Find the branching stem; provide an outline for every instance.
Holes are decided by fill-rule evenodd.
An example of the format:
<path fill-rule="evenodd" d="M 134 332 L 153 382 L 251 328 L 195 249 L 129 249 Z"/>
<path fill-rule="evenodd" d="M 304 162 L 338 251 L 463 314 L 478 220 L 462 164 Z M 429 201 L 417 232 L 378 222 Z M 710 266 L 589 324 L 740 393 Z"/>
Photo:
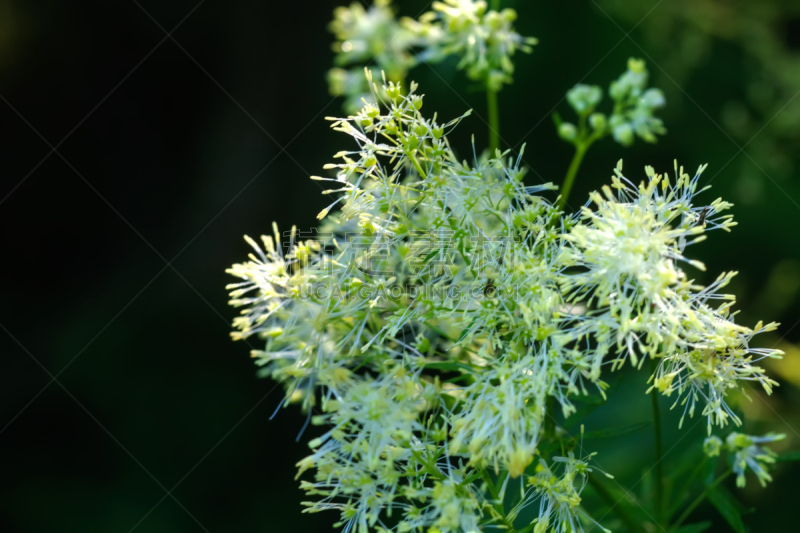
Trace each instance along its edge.
<path fill-rule="evenodd" d="M 514 533 L 515 531 L 513 524 L 509 522 L 507 517 L 505 514 L 505 510 L 503 500 L 498 491 L 496 486 L 492 480 L 491 475 L 487 468 L 483 473 L 483 478 L 494 501 L 493 506 L 499 517 L 507 533 Z"/>

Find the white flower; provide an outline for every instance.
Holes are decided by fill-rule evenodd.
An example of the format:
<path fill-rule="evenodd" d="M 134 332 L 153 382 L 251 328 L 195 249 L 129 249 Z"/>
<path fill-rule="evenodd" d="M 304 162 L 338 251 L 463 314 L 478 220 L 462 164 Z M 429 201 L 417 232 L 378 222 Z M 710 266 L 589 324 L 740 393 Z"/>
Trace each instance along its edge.
<path fill-rule="evenodd" d="M 321 501 L 307 503 L 309 511 L 340 510 L 343 525 L 365 532 L 378 522 L 385 511 L 390 514 L 401 483 L 417 459 L 414 453 L 423 453 L 413 434 L 423 429 L 418 420 L 425 408 L 425 385 L 398 368 L 379 381 L 355 378 L 346 386 L 346 392 L 325 403 L 324 407 L 328 414 L 315 417 L 315 424 L 329 424 L 334 427 L 322 437 L 311 442 L 314 453 L 298 463 L 299 475 L 311 468 L 316 468 L 315 482 L 304 481 L 301 486 L 308 494 L 325 496 Z"/>
<path fill-rule="evenodd" d="M 515 362 L 507 360 L 493 365 L 476 382 L 464 391 L 465 399 L 461 412 L 454 415 L 452 420 L 453 434 L 451 448 L 455 454 L 463 447 L 467 451 L 471 463 L 481 467 L 494 468 L 498 473 L 501 465 L 514 478 L 519 477 L 533 460 L 545 416 L 545 401 L 548 387 L 546 370 L 542 361 L 537 362 L 533 357 L 527 356 Z"/>

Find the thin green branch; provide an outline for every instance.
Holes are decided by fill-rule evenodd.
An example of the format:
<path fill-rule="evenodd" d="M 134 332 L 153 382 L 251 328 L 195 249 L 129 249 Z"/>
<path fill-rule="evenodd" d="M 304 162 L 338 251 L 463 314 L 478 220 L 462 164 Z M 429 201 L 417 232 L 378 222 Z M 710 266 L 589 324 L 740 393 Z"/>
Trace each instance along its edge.
<path fill-rule="evenodd" d="M 499 493 L 496 486 L 492 480 L 491 475 L 487 468 L 483 473 L 483 478 L 494 501 L 493 507 L 499 518 L 505 528 L 507 533 L 514 533 L 515 531 L 513 524 L 508 521 L 508 517 L 506 515 L 502 497 Z"/>
<path fill-rule="evenodd" d="M 576 146 L 576 151 L 567 172 L 561 192 L 561 196 L 557 204 L 559 208 L 564 209 L 571 191 L 574 182 L 584 157 L 590 145 L 589 143 L 583 144 L 583 143 Z"/>
<path fill-rule="evenodd" d="M 487 87 L 487 101 L 489 128 L 489 139 L 490 157 L 494 157 L 496 150 L 498 150 L 500 146 L 500 132 L 499 109 L 497 91 Z"/>
<path fill-rule="evenodd" d="M 408 155 L 418 173 L 421 179 L 425 179 L 427 177 L 427 173 L 423 169 L 412 150 Z"/>

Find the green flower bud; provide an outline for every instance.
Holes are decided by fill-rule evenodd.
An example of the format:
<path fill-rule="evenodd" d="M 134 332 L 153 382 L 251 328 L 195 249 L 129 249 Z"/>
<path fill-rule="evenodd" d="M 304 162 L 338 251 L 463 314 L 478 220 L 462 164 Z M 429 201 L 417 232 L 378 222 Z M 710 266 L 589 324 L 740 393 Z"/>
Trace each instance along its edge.
<path fill-rule="evenodd" d="M 370 104 L 368 104 L 364 109 L 365 114 L 372 119 L 374 119 L 379 116 L 380 112 L 378 108 Z"/>
<path fill-rule="evenodd" d="M 565 122 L 560 124 L 558 128 L 558 133 L 561 138 L 569 142 L 574 142 L 577 137 L 578 131 L 576 126 L 571 123 Z"/>
<path fill-rule="evenodd" d="M 609 95 L 613 100 L 618 101 L 624 98 L 628 91 L 628 85 L 620 80 L 612 81 L 609 90 Z"/>
<path fill-rule="evenodd" d="M 490 11 L 487 15 L 485 19 L 485 23 L 491 30 L 496 31 L 502 28 L 503 22 L 499 13 L 495 11 Z"/>
<path fill-rule="evenodd" d="M 719 456 L 723 444 L 721 439 L 716 436 L 712 436 L 705 439 L 703 446 L 704 453 L 709 457 L 715 457 Z"/>
<path fill-rule="evenodd" d="M 753 445 L 753 441 L 750 436 L 734 432 L 729 435 L 727 439 L 727 444 L 728 448 L 732 451 L 737 451 L 748 447 Z"/>
<path fill-rule="evenodd" d="M 430 340 L 423 336 L 419 336 L 417 344 L 417 349 L 420 353 L 424 354 L 428 352 L 431 346 Z"/>
<path fill-rule="evenodd" d="M 656 88 L 651 88 L 646 91 L 642 96 L 639 103 L 640 105 L 651 109 L 663 107 L 666 102 L 664 95 L 662 91 Z"/>
<path fill-rule="evenodd" d="M 583 84 L 578 84 L 567 93 L 567 100 L 576 112 L 580 115 L 586 115 L 592 112 L 597 105 L 602 100 L 603 94 L 602 89 L 598 86 L 591 86 Z"/>
<path fill-rule="evenodd" d="M 600 113 L 593 113 L 589 118 L 589 123 L 592 128 L 597 131 L 602 131 L 606 129 L 608 124 L 607 118 L 604 114 Z"/>
<path fill-rule="evenodd" d="M 629 58 L 627 67 L 629 71 L 637 74 L 646 72 L 646 65 L 644 60 L 635 58 Z"/>
<path fill-rule="evenodd" d="M 401 90 L 399 84 L 390 83 L 385 90 L 387 97 L 393 100 L 395 100 L 399 98 L 401 94 Z"/>
<path fill-rule="evenodd" d="M 518 16 L 517 12 L 511 8 L 507 8 L 502 10 L 501 15 L 505 21 L 509 22 L 513 22 L 517 20 Z"/>
<path fill-rule="evenodd" d="M 630 124 L 624 123 L 613 129 L 613 136 L 616 141 L 620 144 L 624 146 L 632 146 L 634 139 L 634 131 Z"/>
<path fill-rule="evenodd" d="M 396 122 L 393 120 L 391 120 L 384 125 L 384 132 L 390 135 L 397 135 L 398 133 L 398 128 Z"/>

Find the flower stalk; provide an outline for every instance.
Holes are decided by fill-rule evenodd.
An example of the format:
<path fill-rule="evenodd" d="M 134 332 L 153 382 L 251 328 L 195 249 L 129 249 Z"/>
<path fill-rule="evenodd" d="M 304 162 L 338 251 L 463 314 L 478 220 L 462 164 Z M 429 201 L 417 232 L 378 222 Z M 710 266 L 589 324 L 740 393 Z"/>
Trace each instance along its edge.
<path fill-rule="evenodd" d="M 490 87 L 487 87 L 486 93 L 487 95 L 487 104 L 489 128 L 489 146 L 490 154 L 494 154 L 500 147 L 500 122 L 499 115 L 498 92 Z"/>
<path fill-rule="evenodd" d="M 576 150 L 565 177 L 561 190 L 561 194 L 557 204 L 563 210 L 567 205 L 570 194 L 574 183 L 583 160 L 586 153 L 591 144 L 587 141 L 576 146 Z"/>

